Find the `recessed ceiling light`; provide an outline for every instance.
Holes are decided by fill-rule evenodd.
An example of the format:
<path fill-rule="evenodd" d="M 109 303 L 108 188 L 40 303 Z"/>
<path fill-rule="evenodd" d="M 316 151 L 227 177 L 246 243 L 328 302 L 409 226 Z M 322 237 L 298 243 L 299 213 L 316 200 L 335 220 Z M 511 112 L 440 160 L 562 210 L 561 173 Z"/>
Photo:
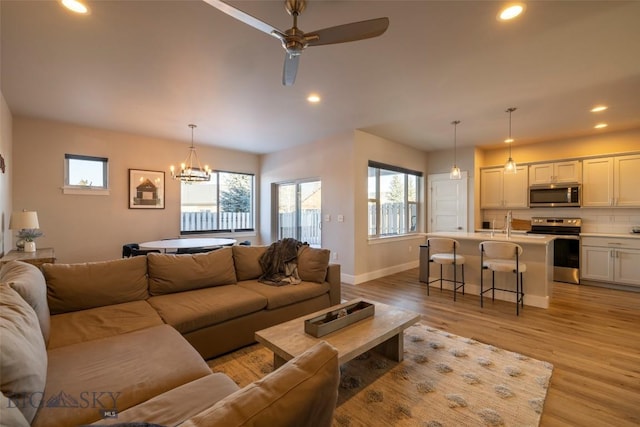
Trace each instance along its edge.
<path fill-rule="evenodd" d="M 608 107 L 604 105 L 598 105 L 594 107 L 589 111 L 594 112 L 600 112 L 606 110 Z"/>
<path fill-rule="evenodd" d="M 514 142 L 514 139 L 512 138 L 508 138 L 503 141 L 506 143 L 510 143 Z"/>
<path fill-rule="evenodd" d="M 319 95 L 315 94 L 310 94 L 307 98 L 308 102 L 313 103 L 319 103 L 321 99 Z"/>
<path fill-rule="evenodd" d="M 524 3 L 511 3 L 501 10 L 498 15 L 498 20 L 503 21 L 507 21 L 513 19 L 517 17 L 523 13 L 525 9 Z"/>
<path fill-rule="evenodd" d="M 88 8 L 84 3 L 79 0 L 61 0 L 62 5 L 68 9 L 76 13 L 81 14 L 87 14 L 89 10 L 88 9 Z"/>
<path fill-rule="evenodd" d="M 605 128 L 609 125 L 605 123 L 599 123 L 594 126 L 594 128 L 599 129 Z"/>

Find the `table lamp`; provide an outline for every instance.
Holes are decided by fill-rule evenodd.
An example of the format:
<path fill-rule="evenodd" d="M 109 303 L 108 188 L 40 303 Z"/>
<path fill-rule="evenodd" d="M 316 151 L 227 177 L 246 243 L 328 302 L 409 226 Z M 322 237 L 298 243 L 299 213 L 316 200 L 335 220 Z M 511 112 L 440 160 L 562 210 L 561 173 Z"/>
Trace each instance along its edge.
<path fill-rule="evenodd" d="M 13 212 L 10 219 L 9 229 L 18 230 L 18 235 L 19 239 L 16 244 L 18 250 L 23 250 L 26 252 L 36 252 L 36 246 L 33 239 L 42 235 L 42 234 L 39 230 L 39 224 L 37 214 L 37 212 L 24 210 L 17 212 Z"/>

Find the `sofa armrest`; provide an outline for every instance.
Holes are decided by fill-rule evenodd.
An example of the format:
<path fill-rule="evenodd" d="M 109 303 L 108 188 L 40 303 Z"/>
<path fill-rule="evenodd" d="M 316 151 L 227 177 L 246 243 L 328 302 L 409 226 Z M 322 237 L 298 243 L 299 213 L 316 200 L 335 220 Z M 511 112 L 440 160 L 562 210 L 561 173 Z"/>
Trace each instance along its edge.
<path fill-rule="evenodd" d="M 313 347 L 263 378 L 228 396 L 211 407 L 183 423 L 180 427 L 212 427 L 267 426 L 290 427 L 331 427 L 337 399 L 339 379 L 338 353 L 336 349 L 325 341 L 321 341 Z"/>
<path fill-rule="evenodd" d="M 331 306 L 336 305 L 341 303 L 341 268 L 340 264 L 329 264 L 327 271 L 326 281 L 330 284 L 330 302 Z"/>

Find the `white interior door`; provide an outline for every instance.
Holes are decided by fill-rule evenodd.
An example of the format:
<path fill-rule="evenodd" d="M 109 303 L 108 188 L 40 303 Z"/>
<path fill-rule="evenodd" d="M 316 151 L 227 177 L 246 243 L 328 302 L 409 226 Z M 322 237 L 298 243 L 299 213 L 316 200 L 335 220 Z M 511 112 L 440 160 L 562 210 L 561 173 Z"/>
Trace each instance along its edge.
<path fill-rule="evenodd" d="M 461 180 L 451 180 L 448 173 L 444 174 L 436 174 L 428 175 L 428 186 L 429 190 L 428 197 L 429 214 L 428 227 L 428 232 L 447 231 L 467 231 L 468 183 L 468 173 L 463 171 Z"/>

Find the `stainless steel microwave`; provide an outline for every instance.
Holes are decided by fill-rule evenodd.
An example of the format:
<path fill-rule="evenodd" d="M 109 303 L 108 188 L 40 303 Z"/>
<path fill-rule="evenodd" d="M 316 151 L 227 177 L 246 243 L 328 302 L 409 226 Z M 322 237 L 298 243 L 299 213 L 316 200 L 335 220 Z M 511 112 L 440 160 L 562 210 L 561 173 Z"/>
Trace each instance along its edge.
<path fill-rule="evenodd" d="M 529 190 L 529 207 L 577 207 L 581 206 L 581 185 L 577 184 L 551 184 L 549 185 L 541 185 L 531 186 Z"/>

